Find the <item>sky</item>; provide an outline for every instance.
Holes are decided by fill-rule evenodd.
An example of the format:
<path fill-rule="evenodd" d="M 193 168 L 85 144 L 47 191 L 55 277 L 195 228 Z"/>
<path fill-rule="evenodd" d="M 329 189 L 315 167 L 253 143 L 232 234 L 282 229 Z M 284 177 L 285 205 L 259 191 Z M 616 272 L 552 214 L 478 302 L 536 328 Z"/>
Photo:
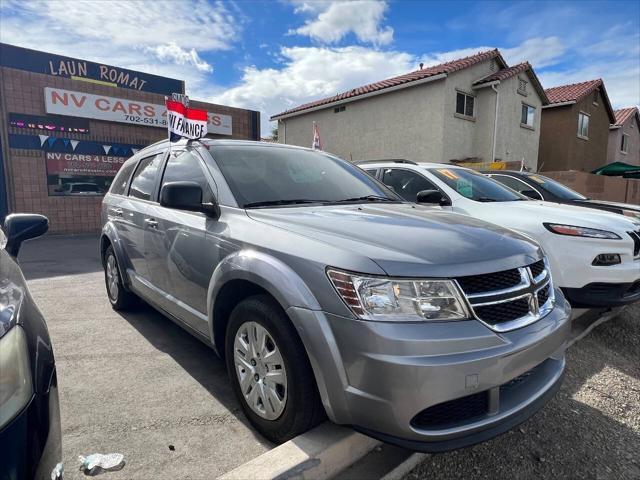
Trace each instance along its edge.
<path fill-rule="evenodd" d="M 555 1 L 551 2 L 501 1 L 329 1 L 279 0 L 264 1 L 152 0 L 30 0 L 0 0 L 0 41 L 11 44 L 185 80 L 188 95 L 194 99 L 261 111 L 261 134 L 268 137 L 274 125 L 268 117 L 305 102 L 329 96 L 359 86 L 417 69 L 419 64 L 432 65 L 497 47 L 510 65 L 529 60 L 545 88 L 602 77 L 614 108 L 640 105 L 640 1 Z"/>

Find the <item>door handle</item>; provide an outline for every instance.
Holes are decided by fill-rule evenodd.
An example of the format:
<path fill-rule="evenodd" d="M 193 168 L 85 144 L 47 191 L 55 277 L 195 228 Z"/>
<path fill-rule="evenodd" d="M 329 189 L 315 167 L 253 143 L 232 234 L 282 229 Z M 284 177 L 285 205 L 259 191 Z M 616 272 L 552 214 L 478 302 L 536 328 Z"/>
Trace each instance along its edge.
<path fill-rule="evenodd" d="M 117 209 L 112 209 L 112 212 L 118 217 L 122 217 L 123 215 L 123 210 L 119 208 L 115 208 Z"/>
<path fill-rule="evenodd" d="M 154 229 L 158 227 L 158 223 L 155 219 L 151 218 L 147 218 L 149 219 L 145 219 L 145 223 L 151 228 L 155 228 Z"/>

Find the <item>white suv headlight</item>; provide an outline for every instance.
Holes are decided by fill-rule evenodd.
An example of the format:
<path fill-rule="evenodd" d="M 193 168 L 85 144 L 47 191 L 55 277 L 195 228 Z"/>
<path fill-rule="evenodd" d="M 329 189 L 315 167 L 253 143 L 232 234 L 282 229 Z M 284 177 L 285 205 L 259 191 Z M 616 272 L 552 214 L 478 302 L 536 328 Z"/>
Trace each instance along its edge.
<path fill-rule="evenodd" d="M 436 279 L 396 279 L 388 277 L 375 277 L 355 274 L 329 269 L 326 273 L 339 295 L 356 316 L 363 319 L 381 321 L 396 321 L 405 322 L 428 321 L 461 320 L 471 318 L 460 290 L 453 281 Z"/>
<path fill-rule="evenodd" d="M 25 332 L 20 326 L 13 326 L 0 340 L 0 430 L 12 420 L 29 402 L 33 394 L 33 386 Z"/>
<path fill-rule="evenodd" d="M 546 223 L 543 223 L 544 227 L 551 232 L 557 234 L 561 235 L 582 237 L 604 239 L 621 239 L 621 237 L 615 233 L 609 231 L 584 227 L 570 225 Z"/>

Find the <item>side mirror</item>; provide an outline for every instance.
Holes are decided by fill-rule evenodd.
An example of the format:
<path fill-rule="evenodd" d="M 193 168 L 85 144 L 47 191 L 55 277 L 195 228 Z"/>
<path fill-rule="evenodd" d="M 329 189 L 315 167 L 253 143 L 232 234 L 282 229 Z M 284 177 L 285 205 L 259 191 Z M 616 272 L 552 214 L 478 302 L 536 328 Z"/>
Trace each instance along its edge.
<path fill-rule="evenodd" d="M 41 236 L 47 232 L 49 225 L 48 218 L 42 215 L 34 214 L 11 214 L 6 217 L 4 224 L 4 228 L 7 238 L 6 251 L 12 256 L 17 258 L 22 242 L 34 238 Z"/>
<path fill-rule="evenodd" d="M 540 194 L 536 191 L 531 189 L 527 190 L 522 190 L 520 193 L 532 199 L 539 200 L 543 200 L 543 199 Z"/>
<path fill-rule="evenodd" d="M 198 183 L 190 181 L 179 181 L 168 183 L 163 186 L 160 193 L 160 205 L 169 208 L 202 212 L 215 218 L 218 218 L 220 214 L 219 206 L 215 202 L 211 204 L 201 202 L 203 194 L 202 189 Z"/>
<path fill-rule="evenodd" d="M 441 192 L 437 190 L 424 190 L 417 193 L 416 198 L 416 203 L 432 204 L 436 204 L 442 206 L 449 205 L 449 201 L 445 198 Z"/>

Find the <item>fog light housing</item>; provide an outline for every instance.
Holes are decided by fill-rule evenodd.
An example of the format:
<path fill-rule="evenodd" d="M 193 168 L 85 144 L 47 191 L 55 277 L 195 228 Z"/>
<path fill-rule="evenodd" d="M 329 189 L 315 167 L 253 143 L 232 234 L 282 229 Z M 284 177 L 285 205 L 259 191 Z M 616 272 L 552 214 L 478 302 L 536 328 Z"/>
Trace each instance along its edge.
<path fill-rule="evenodd" d="M 600 254 L 593 260 L 592 265 L 595 266 L 609 266 L 619 264 L 621 263 L 621 259 L 619 254 L 606 253 L 608 254 Z"/>

